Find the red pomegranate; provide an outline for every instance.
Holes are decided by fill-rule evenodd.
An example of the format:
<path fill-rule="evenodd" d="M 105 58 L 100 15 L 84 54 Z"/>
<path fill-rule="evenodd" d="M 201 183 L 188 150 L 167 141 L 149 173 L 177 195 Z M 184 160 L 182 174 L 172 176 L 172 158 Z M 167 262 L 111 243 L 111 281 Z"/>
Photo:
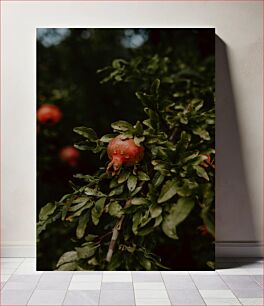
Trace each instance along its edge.
<path fill-rule="evenodd" d="M 207 236 L 209 233 L 208 228 L 205 224 L 200 226 L 199 225 L 198 229 L 200 232 L 202 236 Z"/>
<path fill-rule="evenodd" d="M 136 145 L 133 139 L 130 139 L 125 137 L 121 135 L 119 135 L 110 141 L 107 148 L 107 153 L 110 160 L 110 162 L 107 167 L 107 172 L 112 171 L 112 175 L 114 176 L 119 170 L 122 165 L 126 165 L 129 166 L 134 165 L 142 160 L 142 159 L 144 155 L 144 148 L 141 146 Z"/>
<path fill-rule="evenodd" d="M 42 104 L 38 109 L 37 114 L 37 118 L 40 123 L 53 123 L 53 124 L 57 123 L 61 120 L 62 114 L 60 108 L 55 105 L 49 104 Z"/>
<path fill-rule="evenodd" d="M 80 152 L 75 148 L 71 146 L 67 146 L 63 148 L 62 148 L 60 152 L 60 159 L 65 162 L 69 164 L 69 165 L 73 167 L 77 165 L 77 162 L 80 155 Z"/>

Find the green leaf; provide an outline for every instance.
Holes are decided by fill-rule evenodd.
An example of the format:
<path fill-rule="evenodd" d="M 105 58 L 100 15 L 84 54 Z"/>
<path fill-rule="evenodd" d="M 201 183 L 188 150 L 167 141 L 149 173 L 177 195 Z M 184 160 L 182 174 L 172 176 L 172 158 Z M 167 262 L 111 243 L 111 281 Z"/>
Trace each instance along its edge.
<path fill-rule="evenodd" d="M 81 215 L 81 217 L 79 219 L 78 225 L 76 231 L 76 236 L 79 240 L 80 239 L 84 236 L 88 221 L 89 221 L 89 212 L 84 213 L 86 214 Z"/>
<path fill-rule="evenodd" d="M 106 195 L 101 192 L 99 190 L 88 187 L 86 187 L 84 191 L 85 194 L 89 196 L 94 196 L 103 197 Z"/>
<path fill-rule="evenodd" d="M 144 136 L 140 136 L 142 137 L 135 136 L 134 139 L 135 144 L 138 146 L 140 146 L 140 143 L 144 141 L 145 139 L 146 138 Z"/>
<path fill-rule="evenodd" d="M 83 127 L 77 127 L 73 129 L 74 132 L 88 139 L 92 142 L 96 141 L 97 139 L 97 135 L 93 129 L 85 127 L 81 126 Z"/>
<path fill-rule="evenodd" d="M 153 80 L 155 81 L 152 83 L 150 91 L 152 95 L 157 95 L 159 90 L 160 85 L 160 81 L 159 79 L 155 79 L 157 80 Z"/>
<path fill-rule="evenodd" d="M 119 195 L 123 193 L 124 187 L 124 185 L 121 185 L 111 191 L 108 196 L 111 197 L 115 195 Z"/>
<path fill-rule="evenodd" d="M 94 241 L 97 237 L 98 239 L 98 235 L 88 234 L 85 238 L 85 240 L 89 242 Z"/>
<path fill-rule="evenodd" d="M 155 218 L 161 215 L 162 211 L 162 207 L 157 205 L 154 205 L 150 207 L 150 213 L 152 218 Z"/>
<path fill-rule="evenodd" d="M 105 143 L 108 143 L 109 142 L 115 137 L 117 136 L 114 134 L 107 134 L 103 136 L 100 138 L 100 142 L 101 141 Z"/>
<path fill-rule="evenodd" d="M 144 205 L 149 204 L 149 201 L 147 199 L 140 197 L 135 197 L 137 198 L 134 198 L 131 200 L 131 204 L 136 205 Z"/>
<path fill-rule="evenodd" d="M 163 182 L 165 178 L 163 175 L 158 172 L 156 172 L 152 181 L 153 184 L 156 188 L 160 186 Z"/>
<path fill-rule="evenodd" d="M 88 199 L 87 197 L 84 201 L 83 199 L 83 202 L 76 205 L 72 206 L 68 209 L 68 211 L 73 212 L 77 211 L 78 210 L 83 207 L 84 207 L 84 204 L 85 206 L 88 200 Z"/>
<path fill-rule="evenodd" d="M 142 190 L 142 186 L 140 186 L 136 188 L 135 189 L 131 194 L 131 197 L 135 196 L 136 194 Z"/>
<path fill-rule="evenodd" d="M 115 202 L 111 202 L 108 208 L 108 211 L 110 215 L 115 217 L 120 218 L 124 213 L 121 205 L 116 201 Z"/>
<path fill-rule="evenodd" d="M 123 131 L 127 131 L 132 129 L 134 127 L 129 123 L 125 121 L 121 120 L 116 122 L 115 122 L 111 124 L 111 126 L 114 130 Z"/>
<path fill-rule="evenodd" d="M 100 217 L 102 214 L 104 209 L 104 205 L 106 200 L 106 198 L 101 198 L 95 202 L 95 206 L 93 208 L 91 212 L 92 218 L 92 222 L 93 220 L 94 225 L 98 225 Z"/>
<path fill-rule="evenodd" d="M 88 244 L 83 247 L 77 247 L 75 248 L 77 252 L 79 260 L 80 259 L 84 259 L 92 257 L 95 254 L 96 250 L 99 246 L 100 245 L 95 245 L 94 243 L 90 242 Z"/>
<path fill-rule="evenodd" d="M 130 192 L 134 191 L 136 187 L 137 183 L 137 177 L 131 174 L 128 179 L 127 182 L 127 186 Z"/>
<path fill-rule="evenodd" d="M 58 267 L 66 263 L 73 262 L 78 260 L 77 252 L 75 251 L 70 251 L 65 253 L 64 253 L 59 259 L 56 265 L 56 267 Z"/>
<path fill-rule="evenodd" d="M 72 217 L 79 217 L 82 213 L 83 211 L 92 207 L 93 206 L 93 202 L 92 201 L 87 203 L 84 205 L 84 206 L 72 214 Z"/>
<path fill-rule="evenodd" d="M 133 221 L 132 230 L 135 235 L 137 235 L 138 231 L 139 230 L 137 230 L 142 218 L 141 212 L 138 212 L 133 215 L 133 219 L 132 219 Z"/>
<path fill-rule="evenodd" d="M 75 262 L 68 262 L 70 263 L 66 263 L 58 267 L 60 268 L 56 269 L 59 271 L 75 271 L 77 267 L 77 263 Z"/>
<path fill-rule="evenodd" d="M 194 170 L 195 169 L 198 176 L 203 178 L 207 180 L 208 182 L 209 180 L 209 178 L 207 173 L 205 169 L 199 166 L 193 166 Z"/>
<path fill-rule="evenodd" d="M 46 205 L 41 208 L 39 215 L 39 219 L 45 221 L 43 220 L 47 220 L 51 214 L 52 215 L 54 213 L 57 207 L 57 205 L 53 203 L 47 203 Z"/>
<path fill-rule="evenodd" d="M 178 186 L 176 182 L 177 181 L 172 180 L 168 180 L 162 187 L 159 197 L 157 202 L 160 203 L 166 202 L 167 201 L 173 197 L 177 192 L 177 188 Z"/>
<path fill-rule="evenodd" d="M 144 172 L 142 171 L 138 171 L 137 176 L 138 174 L 138 179 L 142 181 L 146 181 L 150 180 L 149 176 Z"/>
<path fill-rule="evenodd" d="M 195 111 L 197 111 L 203 107 L 204 101 L 201 99 L 200 99 L 194 98 L 196 99 L 192 99 L 190 103 L 190 104 Z"/>
<path fill-rule="evenodd" d="M 186 219 L 189 214 L 193 208 L 194 206 L 194 200 L 190 198 L 180 198 L 177 202 L 176 206 L 175 204 L 171 205 L 170 209 L 169 210 L 168 215 L 165 216 L 162 225 L 162 229 L 165 234 L 169 237 L 173 239 L 178 239 L 178 237 L 176 231 L 176 226 Z"/>
<path fill-rule="evenodd" d="M 210 140 L 210 136 L 208 132 L 204 129 L 200 127 L 195 127 L 197 128 L 193 128 L 192 133 L 193 131 L 193 134 L 200 136 L 200 138 L 204 139 L 205 140 Z"/>
<path fill-rule="evenodd" d="M 151 271 L 152 264 L 150 260 L 143 257 L 141 257 L 140 262 L 140 263 L 146 271 Z"/>
<path fill-rule="evenodd" d="M 128 170 L 126 170 L 122 172 L 118 178 L 118 184 L 124 183 L 128 178 L 130 174 L 130 171 Z"/>

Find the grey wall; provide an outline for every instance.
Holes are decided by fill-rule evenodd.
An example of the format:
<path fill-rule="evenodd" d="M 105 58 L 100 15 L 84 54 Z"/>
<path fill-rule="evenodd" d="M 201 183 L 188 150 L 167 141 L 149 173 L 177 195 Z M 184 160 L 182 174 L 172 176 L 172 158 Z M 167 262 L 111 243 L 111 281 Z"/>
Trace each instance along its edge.
<path fill-rule="evenodd" d="M 217 241 L 222 242 L 239 243 L 243 242 L 251 246 L 262 240 L 262 148 L 263 143 L 262 124 L 262 53 L 263 49 L 262 34 L 262 2 L 222 1 L 145 2 L 141 1 L 104 3 L 100 2 L 23 2 L 10 2 L 6 1 L 1 4 L 2 8 L 2 68 L 2 141 L 1 145 L 2 153 L 2 220 L 1 227 L 2 233 L 3 255 L 12 256 L 23 256 L 34 255 L 35 237 L 35 114 L 35 27 L 42 27 L 215 27 L 217 36 L 216 44 L 217 72 L 217 122 L 216 126 L 217 140 L 217 181 L 216 185 L 217 197 L 217 219 L 216 223 Z"/>

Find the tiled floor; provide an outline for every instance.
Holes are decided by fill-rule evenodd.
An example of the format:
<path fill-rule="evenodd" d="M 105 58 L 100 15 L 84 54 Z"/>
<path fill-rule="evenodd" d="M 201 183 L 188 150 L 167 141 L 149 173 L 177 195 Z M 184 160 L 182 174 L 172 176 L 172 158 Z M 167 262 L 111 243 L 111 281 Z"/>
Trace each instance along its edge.
<path fill-rule="evenodd" d="M 218 269 L 214 272 L 206 271 L 144 272 L 35 272 L 35 258 L 1 258 L 1 300 L 0 305 L 161 305 L 248 305 L 263 305 L 263 262 L 257 259 L 242 259 L 226 258 L 217 260 Z"/>

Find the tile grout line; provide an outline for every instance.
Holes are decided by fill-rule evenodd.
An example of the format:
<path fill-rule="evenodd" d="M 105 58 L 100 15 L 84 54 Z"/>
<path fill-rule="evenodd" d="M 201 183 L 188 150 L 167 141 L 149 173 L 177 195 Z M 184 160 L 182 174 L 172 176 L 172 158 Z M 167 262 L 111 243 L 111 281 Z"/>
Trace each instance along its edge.
<path fill-rule="evenodd" d="M 64 304 L 68 290 L 72 280 L 73 274 L 72 272 L 71 277 L 69 283 L 66 289 L 64 297 L 62 301 L 61 305 L 65 305 Z"/>
<path fill-rule="evenodd" d="M 189 275 L 194 284 L 197 289 L 198 292 L 205 304 L 206 305 L 208 305 L 203 297 L 200 292 L 200 291 L 197 286 L 190 272 L 191 271 L 188 271 L 188 275 Z"/>
<path fill-rule="evenodd" d="M 166 290 L 167 295 L 170 302 L 171 306 L 173 306 L 172 302 L 168 293 L 168 290 L 165 283 L 161 270 L 160 273 L 164 286 Z"/>
<path fill-rule="evenodd" d="M 222 280 L 234 295 L 240 304 L 241 305 L 243 305 L 241 301 L 240 300 L 233 291 L 232 289 L 225 281 L 222 277 L 221 274 L 220 274 L 217 272 L 220 277 Z M 240 276 L 242 275 L 238 275 L 236 276 Z M 248 276 L 247 274 L 246 276 Z"/>
<path fill-rule="evenodd" d="M 22 264 L 22 262 L 23 264 L 26 258 L 23 257 L 23 260 L 22 260 L 14 271 L 14 272 L 10 274 L 9 278 L 8 278 L 6 282 L 5 280 L 3 287 L 1 288 L 1 292 L 2 291 L 11 277 L 12 276 L 14 275 L 17 270 Z M 2 267 L 2 263 L 1 261 L 1 265 Z M 1 257 L 0 259 L 2 259 Z M 2 295 L 2 292 L 1 293 Z"/>
<path fill-rule="evenodd" d="M 99 294 L 98 303 L 97 305 L 100 305 L 101 294 L 102 288 L 103 277 L 104 271 L 102 271 L 101 276 L 101 282 Z"/>
<path fill-rule="evenodd" d="M 134 286 L 134 282 L 132 270 L 131 272 L 132 286 L 133 290 L 134 300 L 134 304 L 137 305 L 136 300 L 135 290 Z"/>
<path fill-rule="evenodd" d="M 41 278 L 42 278 L 43 274 L 41 274 L 41 275 L 36 283 L 36 285 L 34 289 L 33 289 L 31 294 L 30 295 L 30 296 L 27 301 L 26 305 L 28 305 L 29 302 L 31 298 L 37 287 L 39 283 Z M 37 270 L 36 271 L 37 273 Z"/>

